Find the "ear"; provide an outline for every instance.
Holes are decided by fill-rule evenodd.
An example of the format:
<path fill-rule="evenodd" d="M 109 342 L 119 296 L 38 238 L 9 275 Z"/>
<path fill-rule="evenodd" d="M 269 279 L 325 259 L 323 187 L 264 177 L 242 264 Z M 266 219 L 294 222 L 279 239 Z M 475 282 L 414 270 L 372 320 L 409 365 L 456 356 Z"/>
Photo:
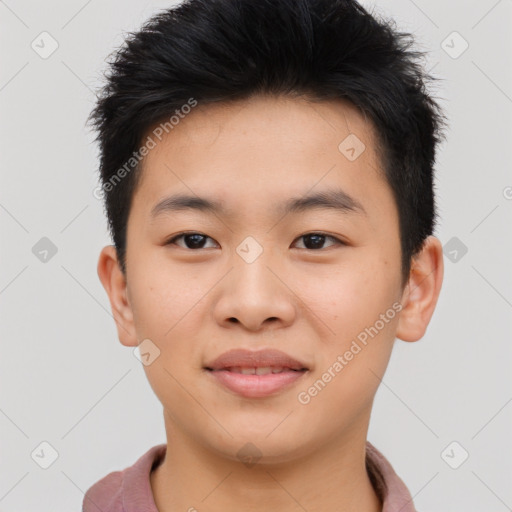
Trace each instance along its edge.
<path fill-rule="evenodd" d="M 410 342 L 417 341 L 423 337 L 435 309 L 443 281 L 444 267 L 443 252 L 441 242 L 435 236 L 430 236 L 425 240 L 422 250 L 413 259 L 409 279 L 403 293 L 401 302 L 403 307 L 400 314 L 396 335 L 401 340 Z"/>
<path fill-rule="evenodd" d="M 119 264 L 115 247 L 111 245 L 104 247 L 100 254 L 97 267 L 97 272 L 103 286 L 108 294 L 114 319 L 116 323 L 119 340 L 124 346 L 136 346 L 138 345 L 133 318 L 133 313 L 128 298 L 126 280 L 125 276 L 122 271 Z"/>

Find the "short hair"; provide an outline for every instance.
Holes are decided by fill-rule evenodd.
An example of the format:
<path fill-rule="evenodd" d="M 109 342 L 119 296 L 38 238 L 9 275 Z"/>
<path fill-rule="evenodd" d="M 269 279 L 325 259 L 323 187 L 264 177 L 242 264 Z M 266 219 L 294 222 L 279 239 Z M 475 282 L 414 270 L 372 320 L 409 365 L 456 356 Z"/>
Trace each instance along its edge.
<path fill-rule="evenodd" d="M 100 149 L 100 180 L 110 230 L 122 272 L 126 273 L 126 242 L 127 222 L 133 195 L 140 180 L 144 160 L 137 152 L 150 128 L 195 101 L 203 105 L 247 99 L 254 95 L 273 95 L 302 96 L 314 101 L 341 99 L 350 101 L 376 128 L 376 146 L 385 178 L 391 189 L 398 209 L 401 250 L 402 286 L 407 282 L 413 256 L 420 251 L 426 238 L 433 233 L 437 220 L 433 181 L 436 147 L 441 140 L 445 118 L 439 105 L 426 90 L 428 83 L 438 79 L 427 73 L 419 61 L 425 53 L 411 48 L 414 42 L 412 34 L 397 31 L 395 22 L 369 12 L 354 0 L 186 0 L 180 4 L 156 13 L 135 32 L 128 32 L 123 45 L 111 54 L 103 86 L 88 120 L 96 130 Z"/>

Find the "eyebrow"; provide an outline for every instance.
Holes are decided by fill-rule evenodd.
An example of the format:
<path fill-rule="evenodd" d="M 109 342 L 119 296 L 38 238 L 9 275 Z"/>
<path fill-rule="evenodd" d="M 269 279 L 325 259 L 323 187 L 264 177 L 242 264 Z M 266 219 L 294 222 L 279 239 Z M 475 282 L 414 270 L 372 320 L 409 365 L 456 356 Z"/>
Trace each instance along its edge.
<path fill-rule="evenodd" d="M 368 215 L 362 204 L 356 199 L 340 189 L 331 189 L 296 198 L 292 198 L 279 205 L 275 208 L 276 213 L 284 215 L 295 213 L 300 213 L 311 210 L 324 209 L 329 209 L 345 213 Z M 190 210 L 194 210 L 214 214 L 226 215 L 226 212 L 221 203 L 215 200 L 201 197 L 184 194 L 176 194 L 165 198 L 160 201 L 152 208 L 150 216 L 153 219 L 165 213 Z"/>

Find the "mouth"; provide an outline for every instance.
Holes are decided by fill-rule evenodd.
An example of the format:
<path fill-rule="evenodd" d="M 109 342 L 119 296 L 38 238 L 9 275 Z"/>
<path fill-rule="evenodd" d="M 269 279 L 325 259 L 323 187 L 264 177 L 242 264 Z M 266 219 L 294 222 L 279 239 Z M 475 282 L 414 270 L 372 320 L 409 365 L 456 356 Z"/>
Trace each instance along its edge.
<path fill-rule="evenodd" d="M 232 393 L 245 398 L 262 398 L 278 394 L 289 388 L 311 370 L 303 363 L 283 352 L 272 349 L 253 351 L 239 349 L 226 352 L 212 362 L 203 367 L 207 374 L 211 375 L 215 382 Z"/>
<path fill-rule="evenodd" d="M 205 367 L 206 370 L 214 372 L 215 371 L 226 371 L 228 372 L 246 375 L 258 375 L 279 374 L 285 372 L 302 372 L 307 371 L 307 368 L 296 369 L 282 366 L 276 367 L 266 366 L 268 367 L 231 367 L 221 368 L 216 370 L 212 368 Z"/>
<path fill-rule="evenodd" d="M 211 371 L 226 370 L 234 373 L 253 374 L 260 374 L 279 373 L 290 370 L 297 371 L 308 370 L 306 364 L 281 351 L 274 349 L 264 349 L 257 351 L 253 351 L 245 349 L 233 349 L 222 354 L 210 363 L 206 364 L 204 368 Z"/>
<path fill-rule="evenodd" d="M 305 369 L 298 370 L 289 368 L 277 367 L 233 367 L 215 370 L 206 368 L 207 372 L 216 383 L 221 385 L 222 388 L 238 396 L 251 399 L 262 398 L 273 396 L 288 390 L 309 372 Z"/>

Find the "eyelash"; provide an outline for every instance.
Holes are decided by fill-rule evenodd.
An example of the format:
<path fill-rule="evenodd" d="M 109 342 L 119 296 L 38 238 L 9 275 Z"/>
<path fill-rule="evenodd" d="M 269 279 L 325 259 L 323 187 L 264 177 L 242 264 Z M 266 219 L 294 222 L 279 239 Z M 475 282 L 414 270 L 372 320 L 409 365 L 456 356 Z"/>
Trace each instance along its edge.
<path fill-rule="evenodd" d="M 336 242 L 335 246 L 336 245 L 346 246 L 347 244 L 338 238 L 328 234 L 320 232 L 310 232 L 297 237 L 296 241 L 301 238 L 313 235 L 319 235 L 325 237 L 326 240 L 330 239 Z M 188 235 L 199 235 L 213 240 L 212 238 L 205 234 L 198 232 L 184 232 L 174 236 L 166 241 L 164 245 L 176 245 L 176 240 Z M 195 249 L 191 249 L 186 247 L 181 247 L 187 250 L 194 251 L 198 251 L 204 248 Z M 326 249 L 309 249 L 305 248 L 305 250 L 314 251 L 320 251 Z"/>

